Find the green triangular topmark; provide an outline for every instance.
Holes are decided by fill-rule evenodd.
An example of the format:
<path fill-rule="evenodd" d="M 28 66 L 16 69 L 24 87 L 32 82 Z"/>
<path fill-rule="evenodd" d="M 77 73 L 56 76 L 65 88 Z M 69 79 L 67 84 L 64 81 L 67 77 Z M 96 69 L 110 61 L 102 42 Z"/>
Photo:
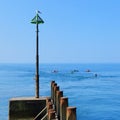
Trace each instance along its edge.
<path fill-rule="evenodd" d="M 37 14 L 31 21 L 31 23 L 36 24 L 41 24 L 45 22 L 41 19 L 43 18 L 39 18 L 41 17 Z"/>

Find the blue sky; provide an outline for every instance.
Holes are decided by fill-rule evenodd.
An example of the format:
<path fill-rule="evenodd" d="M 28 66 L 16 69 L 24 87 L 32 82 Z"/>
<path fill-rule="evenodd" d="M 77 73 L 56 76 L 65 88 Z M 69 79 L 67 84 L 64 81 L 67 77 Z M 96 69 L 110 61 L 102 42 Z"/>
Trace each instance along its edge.
<path fill-rule="evenodd" d="M 39 26 L 39 36 L 40 46 L 39 51 L 40 59 L 40 63 L 116 63 L 120 62 L 120 4 L 120 0 L 62 0 L 56 1 L 58 0 L 18 0 L 20 1 L 12 0 L 5 0 L 0 2 L 0 12 L 1 16 L 0 23 L 0 63 L 35 63 L 35 45 L 36 40 L 35 25 L 30 23 L 31 19 L 35 16 L 35 11 L 39 10 L 43 13 L 39 15 L 43 19 L 45 23 Z"/>

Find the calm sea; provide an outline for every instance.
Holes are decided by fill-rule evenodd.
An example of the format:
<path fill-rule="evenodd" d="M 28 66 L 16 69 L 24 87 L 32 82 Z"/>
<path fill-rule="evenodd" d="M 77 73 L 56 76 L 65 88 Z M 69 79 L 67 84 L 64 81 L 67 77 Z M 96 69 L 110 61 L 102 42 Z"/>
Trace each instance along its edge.
<path fill-rule="evenodd" d="M 50 96 L 50 84 L 51 80 L 55 80 L 60 87 L 60 91 L 61 90 L 65 91 L 62 93 L 69 98 L 69 106 L 76 106 L 77 108 L 77 120 L 120 120 L 120 64 L 44 64 L 40 65 L 40 96 Z M 34 96 L 35 94 L 35 65 L 33 64 L 0 64 L 0 120 L 8 120 L 8 111 L 9 99 L 14 97 L 29 96 Z M 89 68 L 90 72 L 86 72 Z M 54 72 L 54 70 L 56 71 L 58 72 Z"/>

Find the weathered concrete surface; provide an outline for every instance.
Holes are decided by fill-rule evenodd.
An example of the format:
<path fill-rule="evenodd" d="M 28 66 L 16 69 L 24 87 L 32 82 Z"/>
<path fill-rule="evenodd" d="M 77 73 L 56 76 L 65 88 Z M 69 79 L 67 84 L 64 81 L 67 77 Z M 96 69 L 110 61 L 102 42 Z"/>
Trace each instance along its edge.
<path fill-rule="evenodd" d="M 33 120 L 34 117 L 39 113 L 41 113 L 39 112 L 43 110 L 46 105 L 46 97 L 35 98 L 33 97 L 28 97 L 24 98 L 26 97 L 23 97 L 19 98 L 14 98 L 10 99 L 9 104 L 9 120 Z M 41 118 L 47 113 L 43 113 L 40 117 Z"/>

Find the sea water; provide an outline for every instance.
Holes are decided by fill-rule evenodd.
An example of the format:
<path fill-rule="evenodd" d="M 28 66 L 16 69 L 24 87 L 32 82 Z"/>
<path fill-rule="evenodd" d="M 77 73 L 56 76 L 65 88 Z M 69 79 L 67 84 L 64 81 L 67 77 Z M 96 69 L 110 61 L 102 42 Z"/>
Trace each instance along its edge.
<path fill-rule="evenodd" d="M 75 106 L 77 109 L 76 114 L 77 112 L 77 120 L 120 120 L 120 64 L 41 64 L 40 67 L 40 96 L 50 96 L 50 84 L 52 80 L 55 80 L 58 85 L 60 86 L 60 90 L 62 90 L 64 95 L 65 96 L 69 98 L 69 106 Z M 35 64 L 0 64 L 0 120 L 8 120 L 9 103 L 9 99 L 10 99 L 14 97 L 24 97 L 35 96 Z"/>

